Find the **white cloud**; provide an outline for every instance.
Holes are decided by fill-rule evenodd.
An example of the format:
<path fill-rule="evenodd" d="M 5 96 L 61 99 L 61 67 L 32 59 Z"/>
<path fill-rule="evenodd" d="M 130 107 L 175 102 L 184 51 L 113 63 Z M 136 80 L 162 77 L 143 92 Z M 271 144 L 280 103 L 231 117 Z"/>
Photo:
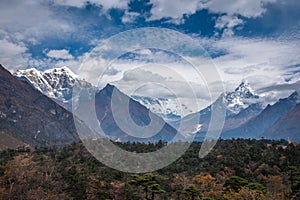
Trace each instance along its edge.
<path fill-rule="evenodd" d="M 229 53 L 214 60 L 217 62 L 221 62 L 223 63 L 222 67 L 228 67 L 232 68 L 237 67 L 250 67 L 257 66 L 262 69 L 264 64 L 266 66 L 264 70 L 275 67 L 279 68 L 288 66 L 298 64 L 300 60 L 300 56 L 298 52 L 300 52 L 299 41 L 295 40 L 277 40 L 276 38 L 264 39 L 252 39 L 236 37 L 234 38 L 227 38 L 218 41 L 214 44 L 220 49 L 225 49 Z"/>
<path fill-rule="evenodd" d="M 131 12 L 125 11 L 125 12 L 122 18 L 121 19 L 122 23 L 130 23 L 134 21 L 140 14 L 136 12 Z"/>
<path fill-rule="evenodd" d="M 25 67 L 29 57 L 30 56 L 26 53 L 27 49 L 22 43 L 18 44 L 7 41 L 9 40 L 3 39 L 5 40 L 0 40 L 0 63 L 6 67 L 11 70 L 24 68 Z"/>
<path fill-rule="evenodd" d="M 189 15 L 194 13 L 198 10 L 203 9 L 207 9 L 213 13 L 228 14 L 226 15 L 231 16 L 239 15 L 250 18 L 254 17 L 258 17 L 262 15 L 266 11 L 264 6 L 268 3 L 273 3 L 277 0 L 251 0 L 253 1 L 246 0 L 242 0 L 238 1 L 234 0 L 226 0 L 228 1 L 220 0 L 188 0 L 190 1 L 175 0 L 171 1 L 167 0 L 152 0 L 150 1 L 153 5 L 151 11 L 152 17 L 151 15 L 150 20 L 155 20 L 163 18 L 169 18 L 178 19 L 182 18 L 185 14 Z"/>
<path fill-rule="evenodd" d="M 104 10 L 108 10 L 112 8 L 125 9 L 128 7 L 129 0 L 54 0 L 54 3 L 58 5 L 69 6 L 71 6 L 80 8 L 84 7 L 89 1 L 89 3 L 101 6 Z"/>
<path fill-rule="evenodd" d="M 67 22 L 59 17 L 60 16 L 55 15 L 48 5 L 42 1 L 38 0 L 37 1 L 33 0 L 20 1 L 14 0 L 4 0 L 0 2 L 0 25 L 1 29 L 9 33 L 10 37 L 14 37 L 14 39 L 25 40 L 29 39 L 30 40 L 53 34 L 62 33 L 73 30 L 73 27 Z"/>
<path fill-rule="evenodd" d="M 73 59 L 73 57 L 69 52 L 69 50 L 63 49 L 59 50 L 51 50 L 46 53 L 46 56 L 51 58 L 60 59 Z"/>
<path fill-rule="evenodd" d="M 243 24 L 243 20 L 238 18 L 239 17 L 235 16 L 224 15 L 220 17 L 216 20 L 215 28 L 219 29 L 220 30 L 224 29 L 223 36 L 232 36 L 234 34 L 233 29 L 234 28 L 239 25 Z"/>
<path fill-rule="evenodd" d="M 25 51 L 28 49 L 22 44 L 15 44 L 6 40 L 0 40 L 0 55 L 4 57 L 9 57 L 7 56 L 15 55 L 15 56 L 20 54 L 25 53 Z"/>
<path fill-rule="evenodd" d="M 200 39 L 200 42 L 207 46 L 215 52 L 222 51 L 226 54 L 212 59 L 216 65 L 227 91 L 231 91 L 244 80 L 248 80 L 254 89 L 261 92 L 263 99 L 267 103 L 273 103 L 279 98 L 286 97 L 290 91 L 262 92 L 261 88 L 287 83 L 286 82 L 288 78 L 292 82 L 296 82 L 300 80 L 300 75 L 292 72 L 300 69 L 300 54 L 300 47 L 298 39 L 288 38 L 288 40 L 273 38 L 264 38 L 266 39 L 256 38 L 251 39 L 233 36 L 229 38 L 213 39 Z M 155 62 L 160 63 L 162 66 L 168 63 L 171 69 L 176 71 L 185 78 L 183 82 L 187 80 L 194 82 L 201 83 L 201 79 L 196 81 L 197 78 L 192 76 L 192 72 L 189 67 L 183 65 L 179 67 L 178 63 L 172 63 L 172 58 L 158 52 L 154 53 L 148 50 L 143 49 L 138 51 L 141 59 L 137 62 L 123 60 L 119 63 L 116 63 L 112 66 L 120 71 L 109 76 L 105 77 L 106 82 L 110 80 L 120 84 L 119 88 L 126 87 L 133 87 L 151 80 L 164 84 L 178 92 L 183 91 L 182 97 L 190 97 L 180 88 L 183 88 L 178 80 L 173 82 L 169 80 L 167 75 L 169 71 L 163 74 L 166 79 L 163 81 L 155 76 L 152 76 L 155 71 L 151 70 L 144 62 L 146 58 L 151 58 L 156 57 Z M 150 70 L 152 74 L 139 71 L 141 73 L 133 73 L 135 68 L 144 65 L 145 69 Z M 198 57 L 186 57 L 188 61 L 192 61 Z M 150 91 L 163 94 L 161 90 L 149 90 Z M 157 74 L 163 75 L 160 67 Z M 203 100 L 204 96 L 197 94 Z M 203 68 L 208 69 L 209 67 L 205 65 Z M 293 68 L 287 67 L 295 64 Z M 203 87 L 198 90 L 203 92 Z M 204 77 L 209 80 L 211 77 Z M 132 78 L 129 81 L 128 77 Z M 162 62 L 167 60 L 168 62 Z"/>
<path fill-rule="evenodd" d="M 231 28 L 232 28 L 244 22 L 242 21 L 244 20 L 239 19 L 238 17 L 234 16 L 222 15 L 224 16 L 219 17 L 217 21 L 216 20 L 215 28 L 222 29 L 226 27 Z"/>
<path fill-rule="evenodd" d="M 80 7 L 85 6 L 87 1 L 78 0 L 55 0 L 51 3 L 40 0 L 28 0 L 24 1 L 12 0 L 4 0 L 0 2 L 0 32 L 1 48 L 0 62 L 12 70 L 29 66 L 27 65 L 38 67 L 51 66 L 55 65 L 56 66 L 63 63 L 74 65 L 81 65 L 78 61 L 71 60 L 65 61 L 60 60 L 58 63 L 53 62 L 54 59 L 73 59 L 73 56 L 66 50 L 52 50 L 47 53 L 48 58 L 39 59 L 39 60 L 32 58 L 30 54 L 26 53 L 30 45 L 36 45 L 46 38 L 63 38 L 65 34 L 77 31 L 78 30 L 73 21 L 57 13 L 55 9 L 52 8 L 53 4 Z M 126 9 L 128 1 L 105 0 L 103 1 L 88 1 L 98 6 L 102 5 L 102 10 L 107 10 L 111 8 L 118 8 Z"/>
<path fill-rule="evenodd" d="M 111 81 L 122 78 L 125 71 L 133 69 L 136 65 L 146 64 L 149 59 L 152 63 L 167 64 L 174 63 L 174 61 L 178 61 L 178 55 L 174 56 L 174 54 L 185 54 L 185 56 L 190 54 L 203 55 L 203 51 L 199 51 L 197 42 L 186 35 L 166 29 L 152 28 L 142 28 L 144 29 L 139 29 L 123 32 L 107 40 L 97 43 L 100 44 L 90 51 L 90 52 L 85 54 L 85 58 L 79 70 L 79 73 L 84 75 L 85 78 L 95 84 L 99 78 L 100 75 L 109 67 L 109 63 L 113 62 L 112 67 L 121 71 L 111 76 L 103 76 L 104 80 Z M 134 57 L 134 60 L 127 60 L 119 59 L 119 57 L 129 52 L 139 53 L 139 55 Z M 172 54 L 162 53 L 165 51 L 153 52 L 146 48 L 153 48 L 160 49 L 174 53 Z M 189 79 L 194 76 L 190 75 L 187 79 Z M 126 62 L 130 61 L 130 63 Z"/>
<path fill-rule="evenodd" d="M 268 3 L 273 3 L 277 1 L 278 0 L 238 0 L 240 1 L 233 0 L 225 0 L 227 1 L 221 0 L 209 0 L 211 1 L 206 1 L 203 5 L 203 7 L 208 8 L 211 12 L 225 14 L 233 16 L 236 15 L 240 15 L 249 18 L 253 18 L 261 16 L 266 10 L 264 6 Z"/>
<path fill-rule="evenodd" d="M 212 13 L 224 14 L 216 20 L 216 28 L 220 29 L 224 29 L 224 36 L 230 36 L 234 34 L 233 29 L 234 27 L 243 23 L 242 19 L 241 19 L 236 16 L 242 16 L 248 18 L 255 18 L 260 16 L 265 13 L 266 10 L 265 5 L 269 3 L 273 3 L 278 0 L 238 0 L 240 1 L 232 0 L 188 0 L 190 1 L 174 0 L 171 1 L 167 0 L 149 0 L 153 5 L 151 9 L 151 15 L 147 20 L 159 20 L 163 18 L 172 18 L 167 22 L 178 24 L 184 23 L 183 19 L 184 15 L 190 15 L 196 13 L 196 11 L 204 9 L 208 9 Z"/>
<path fill-rule="evenodd" d="M 102 5 L 104 10 L 108 10 L 112 8 L 125 9 L 127 9 L 129 1 L 130 0 L 93 0 L 89 2 L 94 3 Z"/>
<path fill-rule="evenodd" d="M 212 13 L 223 14 L 216 21 L 215 28 L 223 30 L 224 34 L 233 37 L 219 40 L 209 40 L 206 44 L 217 51 L 223 50 L 227 53 L 213 60 L 216 64 L 229 91 L 243 79 L 249 79 L 250 83 L 257 89 L 284 82 L 286 77 L 295 82 L 300 79 L 299 75 L 286 75 L 286 66 L 300 63 L 300 44 L 292 38 L 288 40 L 268 39 L 251 39 L 234 37 L 233 29 L 243 23 L 239 16 L 254 18 L 262 16 L 265 11 L 265 4 L 275 2 L 275 0 L 255 0 L 251 1 L 245 0 L 237 1 L 231 0 L 227 1 L 219 0 L 192 0 L 188 1 L 176 0 L 172 1 L 166 0 L 151 0 L 152 6 L 150 20 L 169 18 L 169 22 L 176 23 L 182 23 L 183 16 L 192 14 L 201 9 L 207 9 Z M 0 55 L 0 62 L 11 69 L 22 68 L 29 64 L 36 66 L 50 64 L 58 66 L 65 65 L 70 66 L 75 72 L 79 72 L 81 76 L 96 84 L 102 73 L 111 60 L 93 55 L 94 51 L 89 52 L 78 58 L 74 59 L 67 49 L 47 51 L 48 60 L 33 60 L 27 52 L 27 48 L 23 41 L 35 44 L 39 42 L 38 38 L 53 34 L 57 35 L 76 30 L 71 21 L 66 21 L 54 13 L 47 4 L 40 0 L 17 1 L 13 0 L 5 0 L 0 2 Z M 104 12 L 112 8 L 125 9 L 125 14 L 122 19 L 123 23 L 132 22 L 139 14 L 127 11 L 129 0 L 93 0 L 89 2 L 103 7 Z M 171 49 L 182 48 L 175 45 L 183 38 L 173 36 L 163 39 L 164 43 L 157 39 L 161 35 L 148 35 L 141 40 L 137 38 L 138 42 L 151 40 L 150 45 L 156 45 L 162 48 Z M 173 58 L 167 54 L 153 53 L 143 48 L 140 52 L 140 61 L 149 58 L 161 63 L 171 63 Z M 117 53 L 108 55 L 118 55 L 119 48 L 123 50 L 127 46 L 133 47 L 133 37 L 120 38 L 120 43 L 107 46 L 101 46 L 103 52 L 105 47 L 108 52 Z M 114 78 L 121 79 L 126 71 L 133 70 L 129 63 L 122 63 L 129 67 L 115 66 L 110 71 L 106 70 L 108 78 Z M 63 5 L 81 8 L 85 6 L 87 1 L 75 0 L 54 0 L 55 5 Z M 186 45 L 184 52 L 194 52 L 193 45 Z M 53 59 L 63 59 L 55 63 L 51 63 Z M 179 89 L 181 84 L 171 83 Z M 140 74 L 139 78 L 143 81 L 144 74 Z M 182 67 L 181 72 L 188 74 Z M 297 38 L 300 35 L 296 33 Z"/>
<path fill-rule="evenodd" d="M 288 67 L 294 65 L 299 66 L 292 70 L 300 69 L 299 65 L 300 61 L 300 54 L 299 56 L 300 48 L 299 41 L 295 40 L 280 40 L 275 38 L 267 39 L 254 39 L 235 37 L 223 38 L 220 40 L 211 40 L 212 49 L 219 49 L 227 52 L 226 54 L 216 58 L 213 60 L 220 72 L 222 78 L 225 82 L 226 90 L 233 90 L 242 80 L 247 79 L 255 90 L 267 87 L 285 83 L 287 78 L 294 82 L 300 80 L 300 75 L 288 73 L 289 69 Z M 267 93 L 262 94 L 265 98 L 266 101 L 275 99 L 268 95 L 277 95 L 277 99 L 285 96 L 288 94 L 284 91 L 280 91 L 275 94 Z"/>
<path fill-rule="evenodd" d="M 198 8 L 198 4 L 202 1 L 196 0 L 183 1 L 181 0 L 171 0 L 173 1 L 167 0 L 152 0 L 150 1 L 153 5 L 153 6 L 150 12 L 151 12 L 151 16 L 148 20 L 158 20 L 164 18 L 169 18 L 176 19 L 178 20 L 182 18 L 184 14 L 188 14 L 186 15 L 192 14 L 196 12 Z"/>
<path fill-rule="evenodd" d="M 122 80 L 126 81 L 147 82 L 161 82 L 167 79 L 163 77 L 158 74 L 154 73 L 150 72 L 152 71 L 148 71 L 141 69 L 138 68 L 136 69 L 124 72 L 124 74 Z"/>
<path fill-rule="evenodd" d="M 67 6 L 77 7 L 81 8 L 79 7 L 84 7 L 86 5 L 87 1 L 79 0 L 54 0 L 54 3 L 58 5 Z"/>
<path fill-rule="evenodd" d="M 115 85 L 122 91 L 129 95 L 136 95 L 153 97 L 168 98 L 175 98 L 190 108 L 194 110 L 198 110 L 206 106 L 210 103 L 210 97 L 206 87 L 204 81 L 195 82 L 191 82 L 192 80 L 188 78 L 196 73 L 191 70 L 183 71 L 179 71 L 182 73 L 178 73 L 178 66 L 174 68 L 174 63 L 169 66 L 150 65 L 152 64 L 145 65 L 141 67 L 130 70 L 124 71 L 123 76 L 119 76 L 119 79 L 112 82 L 111 83 Z M 181 66 L 180 69 L 186 68 L 189 66 Z"/>
<path fill-rule="evenodd" d="M 186 61 L 199 64 L 203 73 L 204 78 L 198 76 L 191 67 L 179 62 L 175 57 L 161 51 L 155 52 L 134 45 L 134 40 L 140 41 L 138 36 L 143 36 L 143 42 L 148 41 L 147 45 L 158 45 L 167 50 L 176 50 L 180 44 L 184 44 L 186 40 L 178 35 L 171 35 L 165 37 L 166 30 L 162 30 L 158 33 L 151 29 L 147 29 L 147 34 L 140 32 L 136 35 L 129 32 L 121 34 L 119 38 L 96 47 L 91 52 L 86 54 L 86 63 L 82 69 L 87 80 L 97 80 L 101 77 L 102 81 L 119 83 L 119 87 L 125 91 L 130 91 L 129 88 L 137 86 L 146 82 L 156 81 L 171 88 L 175 91 L 182 92 L 180 97 L 190 97 L 185 91 L 180 83 L 185 82 L 193 82 L 199 85 L 205 85 L 204 81 L 212 82 L 218 80 L 213 71 L 211 74 L 212 64 L 206 58 L 199 58 L 199 54 L 190 54 L 190 52 L 194 52 L 198 42 L 189 43 L 185 45 L 185 49 L 176 52 L 184 52 Z M 287 66 L 300 64 L 300 47 L 298 39 L 289 38 L 287 40 L 276 38 L 246 38 L 233 36 L 231 37 L 218 39 L 214 38 L 209 39 L 205 38 L 199 38 L 199 42 L 216 54 L 219 52 L 225 53 L 220 56 L 216 57 L 212 60 L 215 64 L 227 91 L 232 91 L 239 85 L 241 81 L 247 79 L 256 91 L 262 88 L 286 82 L 286 78 L 296 81 L 300 80 L 300 76 L 295 76 L 290 73 L 287 74 Z M 110 60 L 111 58 L 98 57 L 101 55 L 117 56 L 124 51 L 133 51 L 128 47 L 136 48 L 139 55 L 134 58 L 137 60 Z M 162 67 L 151 68 L 147 62 L 147 58 Z M 214 89 L 210 95 L 214 98 L 219 95 L 220 90 L 216 91 Z M 266 93 L 264 98 L 267 102 L 275 99 Z M 176 75 L 171 75 L 172 71 L 183 77 L 171 80 L 169 77 L 176 77 Z M 150 71 L 152 74 L 141 71 L 133 71 L 139 67 L 143 67 L 144 71 Z M 284 97 L 285 93 L 277 92 L 272 96 Z M 225 25 L 231 27 L 235 26 L 238 22 L 232 23 Z M 167 66 L 171 69 L 164 72 L 163 66 Z M 204 101 L 205 97 L 201 94 L 196 95 Z M 152 75 L 159 74 L 164 80 Z M 204 91 L 200 86 L 198 91 Z M 156 38 L 163 38 L 162 42 Z M 108 65 L 112 68 L 107 68 Z M 158 93 L 162 91 L 157 90 Z"/>

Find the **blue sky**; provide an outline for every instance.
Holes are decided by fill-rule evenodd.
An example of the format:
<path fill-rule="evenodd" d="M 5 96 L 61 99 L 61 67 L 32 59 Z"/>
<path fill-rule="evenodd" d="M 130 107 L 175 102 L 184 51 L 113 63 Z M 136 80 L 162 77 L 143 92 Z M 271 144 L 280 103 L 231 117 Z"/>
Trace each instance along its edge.
<path fill-rule="evenodd" d="M 209 53 L 218 69 L 226 87 L 231 90 L 241 81 L 247 79 L 256 91 L 261 91 L 270 102 L 286 95 L 297 86 L 300 79 L 300 1 L 296 0 L 242 0 L 238 1 L 232 0 L 150 0 L 146 1 L 138 0 L 92 0 L 88 1 L 76 0 L 52 0 L 48 1 L 36 0 L 1 0 L 0 5 L 0 62 L 11 71 L 33 67 L 44 69 L 66 65 L 76 72 L 79 66 L 102 41 L 118 33 L 136 28 L 151 27 L 169 28 L 188 35 L 196 40 Z M 284 84 L 286 90 L 282 90 Z M 272 91 L 267 90 L 272 87 Z"/>

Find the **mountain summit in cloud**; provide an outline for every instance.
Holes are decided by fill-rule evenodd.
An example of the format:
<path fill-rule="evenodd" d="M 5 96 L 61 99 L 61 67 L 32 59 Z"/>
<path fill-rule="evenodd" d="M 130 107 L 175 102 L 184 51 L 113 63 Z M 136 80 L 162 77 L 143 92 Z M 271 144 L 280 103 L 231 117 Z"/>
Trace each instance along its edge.
<path fill-rule="evenodd" d="M 248 82 L 249 81 L 244 81 L 232 92 L 225 92 L 222 96 L 224 104 L 227 110 L 227 115 L 238 114 L 241 110 L 246 108 L 253 103 L 256 103 L 259 98 L 259 97 L 254 91 Z"/>
<path fill-rule="evenodd" d="M 252 118 L 258 115 L 263 109 L 262 105 L 259 102 L 259 96 L 256 94 L 247 81 L 240 84 L 234 91 L 230 92 L 225 92 L 220 95 L 213 103 L 202 110 L 196 113 L 191 114 L 184 117 L 181 121 L 189 121 L 198 122 L 198 124 L 193 124 L 196 126 L 201 126 L 201 131 L 197 134 L 197 139 L 202 140 L 207 131 L 210 124 L 213 110 L 211 110 L 215 107 L 220 107 L 225 110 L 226 113 L 224 121 L 224 130 L 230 130 L 238 127 L 245 123 Z M 176 122 L 171 124 L 175 127 L 178 127 L 180 123 Z M 189 127 L 180 127 L 183 129 L 189 129 Z"/>
<path fill-rule="evenodd" d="M 201 116 L 202 115 L 206 115 L 210 117 L 210 113 L 213 105 L 219 102 L 221 102 L 221 106 L 223 106 L 226 111 L 226 116 L 230 116 L 235 115 L 239 113 L 243 110 L 250 106 L 251 104 L 258 103 L 259 99 L 259 95 L 256 94 L 248 82 L 249 81 L 244 81 L 232 92 L 225 92 L 221 94 L 215 102 L 211 105 L 200 111 Z"/>
<path fill-rule="evenodd" d="M 192 110 L 187 107 L 186 105 L 182 104 L 180 106 L 180 102 L 176 99 L 166 98 L 155 98 L 140 96 L 135 95 L 131 97 L 149 109 L 153 112 L 159 115 L 164 118 L 164 119 L 169 121 L 180 120 L 184 113 L 192 113 Z"/>

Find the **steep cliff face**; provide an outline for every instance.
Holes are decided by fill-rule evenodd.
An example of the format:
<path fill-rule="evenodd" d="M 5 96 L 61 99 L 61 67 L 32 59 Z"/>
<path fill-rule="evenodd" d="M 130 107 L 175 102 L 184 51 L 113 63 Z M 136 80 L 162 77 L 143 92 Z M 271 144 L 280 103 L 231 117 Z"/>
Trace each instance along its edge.
<path fill-rule="evenodd" d="M 10 74 L 9 72 L 0 65 L 0 129 L 1 133 L 7 135 L 31 146 L 63 146 L 79 140 L 78 138 L 74 124 L 72 114 L 60 106 L 48 97 L 44 95 L 27 83 L 18 79 Z"/>
<path fill-rule="evenodd" d="M 274 124 L 278 120 L 284 115 L 288 113 L 290 111 L 296 106 L 299 101 L 299 96 L 297 92 L 292 93 L 289 97 L 282 99 L 281 99 L 273 105 L 269 105 L 257 116 L 241 126 L 236 129 L 225 132 L 223 135 L 224 138 L 240 137 L 243 138 L 254 138 L 258 139 L 265 136 L 264 133 L 268 131 Z"/>
<path fill-rule="evenodd" d="M 101 127 L 107 136 L 113 140 L 126 142 L 127 141 L 152 142 L 157 142 L 160 140 L 167 141 L 171 141 L 177 133 L 175 129 L 166 123 L 164 121 L 161 117 L 157 116 L 144 106 L 118 90 L 115 86 L 109 84 L 98 92 L 95 97 L 95 105 L 97 117 L 99 121 Z M 129 134 L 117 124 L 116 119 L 113 114 L 111 102 L 112 102 L 112 94 L 114 91 L 114 97 L 117 101 L 117 105 L 118 115 L 122 117 L 125 111 L 125 106 L 129 106 L 128 110 L 129 114 L 128 118 L 122 118 L 122 121 L 132 120 L 133 123 L 140 127 L 146 127 L 151 123 L 155 124 L 162 125 L 162 127 L 156 134 L 151 137 L 145 137 L 145 132 L 135 132 L 134 128 L 128 130 Z M 129 102 L 129 105 L 125 105 L 121 102 Z M 131 135 L 136 135 L 136 137 Z"/>
<path fill-rule="evenodd" d="M 267 131 L 262 135 L 266 138 L 273 139 L 283 139 L 295 141 L 299 142 L 300 140 L 300 104 L 296 104 L 298 105 L 289 112 L 284 115 Z"/>

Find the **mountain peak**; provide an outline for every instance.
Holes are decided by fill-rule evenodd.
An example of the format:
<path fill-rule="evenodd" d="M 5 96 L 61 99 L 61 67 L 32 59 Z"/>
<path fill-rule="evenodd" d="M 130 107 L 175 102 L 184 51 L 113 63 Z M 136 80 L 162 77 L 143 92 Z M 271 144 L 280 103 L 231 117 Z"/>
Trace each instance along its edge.
<path fill-rule="evenodd" d="M 108 95 L 106 96 L 111 96 L 114 90 L 114 89 L 118 90 L 115 86 L 109 83 L 107 83 L 106 86 L 99 90 L 99 93 L 102 93 Z"/>
<path fill-rule="evenodd" d="M 299 96 L 298 92 L 296 91 L 295 91 L 287 98 L 296 98 L 294 97 L 298 98 Z"/>
<path fill-rule="evenodd" d="M 107 83 L 106 86 L 101 90 L 110 91 L 112 92 L 116 87 L 112 84 L 108 83 Z"/>
<path fill-rule="evenodd" d="M 50 69 L 44 71 L 45 74 L 50 74 L 63 75 L 61 74 L 67 75 L 74 78 L 77 78 L 77 75 L 70 69 L 66 66 L 64 66 L 62 67 Z"/>
<path fill-rule="evenodd" d="M 109 89 L 110 88 L 114 88 L 115 86 L 113 84 L 107 83 L 105 87 L 103 88 Z"/>
<path fill-rule="evenodd" d="M 297 91 L 295 91 L 287 98 L 294 101 L 297 103 L 300 103 L 300 97 Z"/>
<path fill-rule="evenodd" d="M 29 69 L 21 70 L 17 70 L 14 74 L 14 75 L 19 76 L 20 76 L 26 73 L 28 74 L 37 75 L 41 73 L 40 71 L 35 68 L 27 68 Z"/>
<path fill-rule="evenodd" d="M 243 93 L 247 95 L 247 94 L 251 96 L 257 96 L 254 91 L 246 79 L 245 81 L 241 82 L 239 86 L 235 89 L 235 92 Z"/>
<path fill-rule="evenodd" d="M 248 81 L 244 81 L 234 90 L 236 91 L 225 93 L 224 96 L 224 102 L 227 109 L 229 113 L 227 114 L 235 114 L 239 113 L 242 109 L 244 109 L 253 103 L 255 103 L 255 99 L 258 99 L 259 97 L 254 91 L 249 84 Z"/>
<path fill-rule="evenodd" d="M 74 73 L 67 67 L 63 66 L 64 67 L 49 69 L 44 71 L 40 71 L 34 68 L 23 70 L 19 70 L 13 74 L 23 81 L 26 81 L 36 89 L 48 96 L 57 99 L 61 101 L 69 101 L 72 97 L 72 89 L 75 84 L 84 85 L 84 81 L 78 78 L 78 76 Z"/>
<path fill-rule="evenodd" d="M 237 90 L 240 88 L 251 88 L 248 81 L 246 80 L 244 81 L 242 81 L 236 89 Z"/>

